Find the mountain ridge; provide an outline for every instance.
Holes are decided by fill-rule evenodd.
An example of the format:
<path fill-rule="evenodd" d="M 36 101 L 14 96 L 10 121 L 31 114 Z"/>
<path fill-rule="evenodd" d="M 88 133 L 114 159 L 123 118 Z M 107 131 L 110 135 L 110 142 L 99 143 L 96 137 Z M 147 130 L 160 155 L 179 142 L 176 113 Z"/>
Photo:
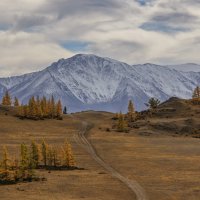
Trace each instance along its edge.
<path fill-rule="evenodd" d="M 75 112 L 90 109 L 117 112 L 121 111 L 125 112 L 128 100 L 132 99 L 135 103 L 137 109 L 141 110 L 145 108 L 144 102 L 145 104 L 150 97 L 155 97 L 163 101 L 172 96 L 176 96 L 182 98 L 190 98 L 194 87 L 200 84 L 200 72 L 185 72 L 179 71 L 162 66 L 147 63 L 143 65 L 130 65 L 113 59 L 100 57 L 92 54 L 79 54 L 67 59 L 60 59 L 48 67 L 40 71 L 13 77 L 5 78 L 0 78 L 0 98 L 6 90 L 9 90 L 12 96 L 17 96 L 23 104 L 32 96 L 42 96 L 44 95 L 48 97 L 54 95 L 56 99 L 61 98 L 64 105 L 68 106 L 70 112 Z"/>

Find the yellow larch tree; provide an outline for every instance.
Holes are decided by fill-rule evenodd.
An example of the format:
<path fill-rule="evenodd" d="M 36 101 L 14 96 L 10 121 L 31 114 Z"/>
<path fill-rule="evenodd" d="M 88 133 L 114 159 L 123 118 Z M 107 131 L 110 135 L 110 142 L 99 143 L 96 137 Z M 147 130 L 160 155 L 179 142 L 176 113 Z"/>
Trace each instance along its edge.
<path fill-rule="evenodd" d="M 124 119 L 124 115 L 120 112 L 119 115 L 117 127 L 117 129 L 119 132 L 123 132 L 124 131 L 126 126 L 124 125 L 126 124 Z"/>
<path fill-rule="evenodd" d="M 134 105 L 132 101 L 130 99 L 128 106 L 128 114 L 127 112 L 128 121 L 131 122 L 135 120 L 136 115 Z"/>
<path fill-rule="evenodd" d="M 5 94 L 2 99 L 2 105 L 8 106 L 12 106 L 10 105 L 12 104 L 11 97 L 8 91 L 6 91 Z"/>
<path fill-rule="evenodd" d="M 65 141 L 65 143 L 63 147 L 62 146 L 63 156 L 63 165 L 69 167 L 74 167 L 76 164 L 72 150 L 71 143 L 70 145 L 68 141 Z"/>
<path fill-rule="evenodd" d="M 200 87 L 198 86 L 194 89 L 192 97 L 194 100 L 200 100 Z"/>
<path fill-rule="evenodd" d="M 62 116 L 62 105 L 60 99 L 56 105 L 56 115 L 58 118 Z"/>

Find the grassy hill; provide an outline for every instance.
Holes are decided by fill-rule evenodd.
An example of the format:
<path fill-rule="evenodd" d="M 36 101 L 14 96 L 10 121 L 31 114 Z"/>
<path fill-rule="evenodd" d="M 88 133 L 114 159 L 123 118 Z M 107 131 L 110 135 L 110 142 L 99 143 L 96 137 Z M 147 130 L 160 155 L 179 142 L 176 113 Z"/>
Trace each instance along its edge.
<path fill-rule="evenodd" d="M 158 109 L 152 112 L 152 114 L 147 113 L 143 112 L 143 117 L 144 119 L 139 120 L 136 122 L 132 124 L 132 126 L 138 134 L 145 134 L 143 135 L 156 134 L 175 135 L 179 136 L 184 135 L 182 136 L 200 137 L 200 125 L 199 121 L 200 115 L 200 105 L 195 105 L 190 101 L 177 98 L 173 97 L 174 98 L 171 98 L 167 101 L 159 105 Z"/>
<path fill-rule="evenodd" d="M 62 171 L 52 171 L 38 170 L 38 174 L 47 178 L 47 181 L 41 182 L 24 183 L 8 186 L 0 186 L 0 190 L 1 198 L 5 200 L 16 199 L 38 200 L 57 199 L 79 200 L 83 199 L 92 200 L 106 199 L 117 200 L 125 199 L 130 200 L 136 199 L 136 195 L 123 183 L 115 178 L 92 158 L 90 154 L 84 146 L 81 140 L 77 140 L 77 136 L 83 129 L 85 123 L 89 124 L 86 136 L 97 154 L 104 162 L 132 181 L 137 181 L 147 194 L 148 199 L 170 200 L 175 199 L 180 200 L 185 199 L 198 200 L 200 196 L 200 188 L 199 184 L 200 176 L 199 170 L 200 140 L 196 138 L 186 137 L 184 135 L 190 135 L 197 138 L 199 133 L 193 133 L 192 129 L 199 130 L 199 107 L 191 104 L 187 101 L 173 98 L 159 106 L 158 110 L 150 116 L 144 113 L 144 118 L 132 124 L 133 127 L 129 133 L 120 133 L 112 130 L 113 117 L 113 113 L 97 112 L 91 111 L 78 113 L 71 115 L 64 116 L 62 120 L 55 120 L 47 119 L 39 121 L 29 120 L 26 119 L 22 120 L 15 117 L 16 110 L 11 107 L 4 107 L 0 106 L 0 149 L 6 144 L 11 153 L 17 153 L 18 145 L 23 142 L 28 143 L 33 139 L 40 142 L 44 137 L 50 144 L 61 145 L 66 138 L 71 142 L 75 155 L 78 167 L 83 168 L 85 170 Z M 185 126 L 189 130 L 183 131 Z M 111 130 L 107 132 L 107 127 Z"/>
<path fill-rule="evenodd" d="M 125 196 L 127 200 L 135 199 L 135 195 L 125 186 L 119 181 L 115 179 L 97 164 L 88 154 L 81 144 L 76 141 L 75 137 L 82 127 L 82 122 L 78 117 L 85 119 L 88 117 L 86 113 L 81 113 L 74 117 L 70 115 L 63 117 L 63 120 L 55 120 L 48 119 L 37 121 L 24 119 L 24 120 L 15 117 L 16 109 L 11 107 L 0 106 L 0 156 L 4 145 L 8 147 L 10 154 L 18 154 L 19 146 L 22 143 L 30 144 L 31 140 L 35 140 L 40 143 L 44 137 L 48 143 L 58 146 L 62 145 L 65 139 L 68 139 L 72 145 L 78 167 L 85 169 L 83 170 L 61 171 L 53 171 L 49 172 L 44 170 L 37 170 L 37 174 L 41 177 L 47 178 L 47 181 L 41 182 L 22 183 L 8 186 L 0 186 L 0 190 L 1 198 L 5 200 L 16 199 L 38 200 L 61 199 L 79 199 L 98 200 L 100 196 L 103 199 L 124 199 Z M 100 121 L 105 118 L 104 113 L 96 115 Z M 104 189 L 106 185 L 107 189 Z"/>

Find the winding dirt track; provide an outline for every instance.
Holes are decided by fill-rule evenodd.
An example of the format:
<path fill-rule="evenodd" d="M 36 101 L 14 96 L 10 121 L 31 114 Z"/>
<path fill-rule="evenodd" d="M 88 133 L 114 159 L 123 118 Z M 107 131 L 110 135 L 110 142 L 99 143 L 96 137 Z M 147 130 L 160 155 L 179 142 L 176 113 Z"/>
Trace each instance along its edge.
<path fill-rule="evenodd" d="M 88 140 L 86 137 L 86 134 L 88 130 L 89 125 L 88 122 L 82 122 L 82 128 L 75 137 L 76 141 L 83 146 L 96 162 L 100 165 L 106 170 L 114 177 L 116 178 L 122 182 L 136 194 L 137 200 L 148 200 L 148 199 L 143 188 L 134 180 L 131 180 L 125 177 L 118 172 L 108 164 L 101 158 L 100 157 L 95 150 L 92 145 Z"/>

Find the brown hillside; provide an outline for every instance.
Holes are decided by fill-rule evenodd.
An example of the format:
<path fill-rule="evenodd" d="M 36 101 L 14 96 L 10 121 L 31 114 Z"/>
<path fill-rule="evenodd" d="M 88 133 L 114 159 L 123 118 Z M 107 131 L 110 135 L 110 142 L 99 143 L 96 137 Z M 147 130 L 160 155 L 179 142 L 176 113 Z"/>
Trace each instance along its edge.
<path fill-rule="evenodd" d="M 183 199 L 200 200 L 200 188 L 199 184 L 200 176 L 199 172 L 200 166 L 199 160 L 200 150 L 200 140 L 195 138 L 185 137 L 178 137 L 164 136 L 158 133 L 172 133 L 153 128 L 151 124 L 158 122 L 165 121 L 164 111 L 162 111 L 163 118 L 157 116 L 159 112 L 153 114 L 152 118 L 136 122 L 145 124 L 138 129 L 132 129 L 133 134 L 138 131 L 143 134 L 156 132 L 149 137 L 141 135 L 122 133 L 112 130 L 113 113 L 97 112 L 83 112 L 64 116 L 62 120 L 52 120 L 48 119 L 35 121 L 26 119 L 21 120 L 13 116 L 15 112 L 15 108 L 4 107 L 0 107 L 0 151 L 5 144 L 8 148 L 10 153 L 16 153 L 20 143 L 24 142 L 28 144 L 33 138 L 38 142 L 45 138 L 48 143 L 60 146 L 67 137 L 73 148 L 78 167 L 82 168 L 85 170 L 54 171 L 38 170 L 36 174 L 46 177 L 47 181 L 37 182 L 20 183 L 15 185 L 0 185 L 0 199 L 8 200 L 12 199 L 43 200 L 55 199 L 80 200 L 84 199 L 91 200 L 122 200 L 136 199 L 136 193 L 128 187 L 125 183 L 114 177 L 110 171 L 112 169 L 120 173 L 122 178 L 129 179 L 128 184 L 134 185 L 136 182 L 145 190 L 140 195 L 146 194 L 147 199 L 172 200 L 172 199 L 183 200 Z M 168 122 L 177 119 L 172 117 L 165 120 Z M 99 159 L 94 159 L 95 153 Z M 159 109 L 165 108 L 162 104 Z M 147 124 L 149 120 L 149 130 Z M 99 162 L 101 159 L 105 163 Z"/>
<path fill-rule="evenodd" d="M 142 113 L 143 119 L 141 119 L 131 125 L 136 129 L 137 129 L 136 133 L 147 135 L 155 133 L 156 134 L 163 133 L 161 134 L 183 135 L 185 136 L 200 137 L 200 105 L 194 105 L 191 101 L 187 100 L 185 100 L 173 97 L 168 100 L 160 105 L 157 110 L 152 113 L 153 114 L 145 113 L 147 112 Z"/>

